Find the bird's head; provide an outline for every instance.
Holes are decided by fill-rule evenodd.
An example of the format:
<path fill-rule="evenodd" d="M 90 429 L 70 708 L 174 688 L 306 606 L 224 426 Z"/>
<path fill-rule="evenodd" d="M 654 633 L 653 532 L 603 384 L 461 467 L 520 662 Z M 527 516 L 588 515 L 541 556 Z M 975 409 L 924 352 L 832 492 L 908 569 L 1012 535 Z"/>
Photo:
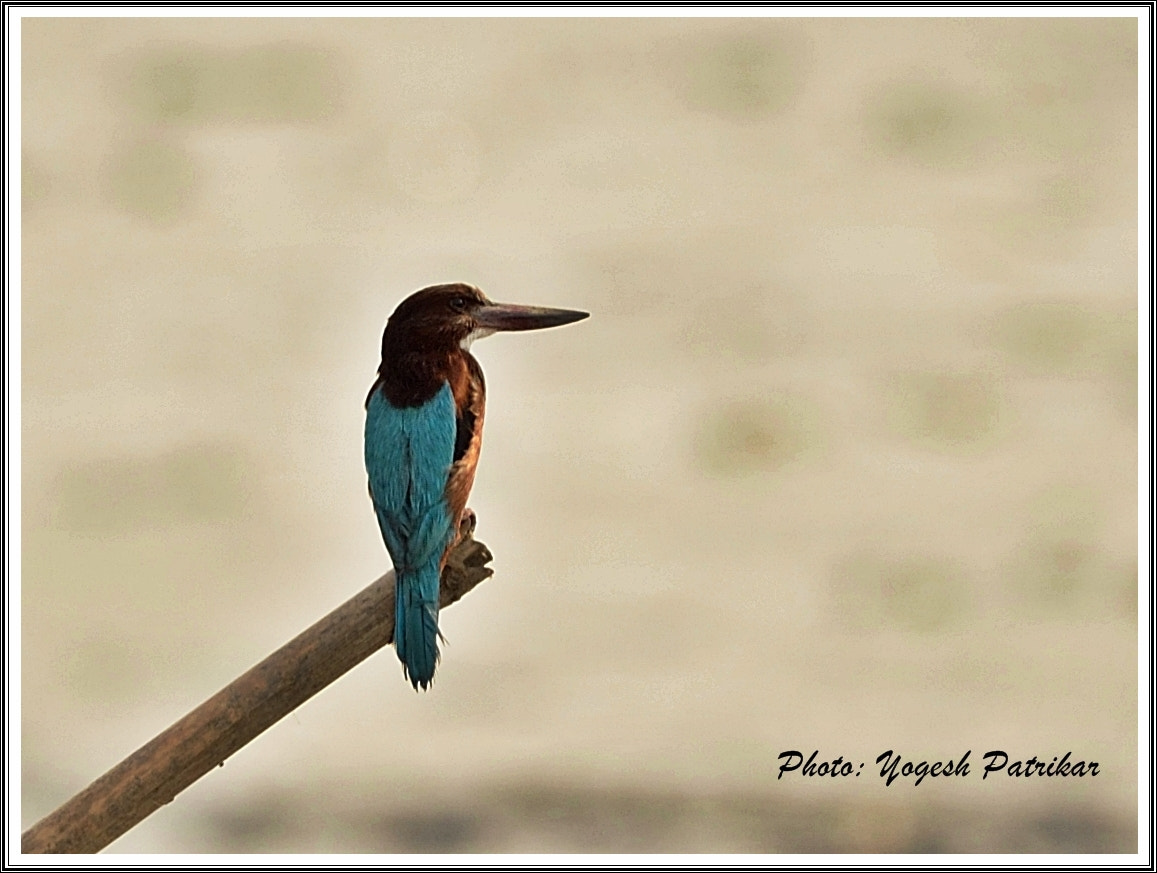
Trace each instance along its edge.
<path fill-rule="evenodd" d="M 499 331 L 523 331 L 563 325 L 589 317 L 588 313 L 574 310 L 496 303 L 490 300 L 475 286 L 464 283 L 452 283 L 427 287 L 414 293 L 399 304 L 389 319 L 383 337 L 383 360 L 390 351 L 397 353 L 445 353 L 459 349 L 468 350 L 473 341 Z"/>

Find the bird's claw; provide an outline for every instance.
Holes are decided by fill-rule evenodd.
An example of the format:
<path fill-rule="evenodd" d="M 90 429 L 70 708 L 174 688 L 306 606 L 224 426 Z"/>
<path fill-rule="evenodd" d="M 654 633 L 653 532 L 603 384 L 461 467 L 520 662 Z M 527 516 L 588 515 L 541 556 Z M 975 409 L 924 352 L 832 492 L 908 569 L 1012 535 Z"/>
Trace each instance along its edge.
<path fill-rule="evenodd" d="M 465 508 L 462 513 L 459 526 L 459 539 L 465 539 L 471 536 L 476 528 L 477 520 L 475 512 L 469 508 Z"/>
<path fill-rule="evenodd" d="M 490 551 L 484 544 L 473 539 L 471 535 L 477 519 L 472 511 L 467 510 L 463 517 L 459 530 L 462 535 L 447 556 L 442 574 L 440 590 L 440 605 L 444 607 L 458 600 L 477 584 L 493 575 L 494 570 L 486 565 L 493 559 Z"/>

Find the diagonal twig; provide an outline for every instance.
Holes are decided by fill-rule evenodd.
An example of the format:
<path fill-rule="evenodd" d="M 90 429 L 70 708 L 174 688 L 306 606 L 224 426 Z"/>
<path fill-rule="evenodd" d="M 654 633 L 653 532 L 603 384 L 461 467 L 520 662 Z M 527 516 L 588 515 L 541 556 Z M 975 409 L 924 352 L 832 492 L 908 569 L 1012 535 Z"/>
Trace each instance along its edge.
<path fill-rule="evenodd" d="M 393 642 L 395 575 L 390 571 L 221 690 L 22 834 L 23 853 L 93 853 L 102 849 L 290 712 L 379 649 Z M 450 554 L 441 581 L 440 606 L 451 605 L 494 572 L 486 564 L 493 558 L 485 545 L 473 539 L 474 517 L 470 512 L 463 521 L 462 538 Z"/>

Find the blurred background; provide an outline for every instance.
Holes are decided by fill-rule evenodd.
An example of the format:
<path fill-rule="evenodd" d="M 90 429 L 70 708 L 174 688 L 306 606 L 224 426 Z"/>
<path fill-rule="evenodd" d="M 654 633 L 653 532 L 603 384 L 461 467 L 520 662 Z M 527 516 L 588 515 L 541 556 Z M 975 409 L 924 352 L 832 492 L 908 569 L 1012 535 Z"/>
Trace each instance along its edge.
<path fill-rule="evenodd" d="M 23 822 L 28 826 L 389 567 L 364 484 L 362 410 L 386 318 L 403 296 L 434 281 L 469 280 L 497 300 L 589 309 L 591 319 L 568 328 L 477 343 L 490 391 L 483 456 L 471 502 L 497 574 L 441 617 L 447 644 L 433 691 L 415 695 L 391 649 L 369 659 L 109 847 L 122 852 L 676 852 L 1137 851 L 1137 27 L 1135 19 L 23 19 L 23 351 Z M 982 754 L 1099 761 L 1096 779 L 980 780 Z M 890 748 L 911 761 L 972 757 L 971 777 L 884 784 L 873 761 Z M 860 779 L 776 779 L 779 753 L 794 749 L 866 763 Z"/>

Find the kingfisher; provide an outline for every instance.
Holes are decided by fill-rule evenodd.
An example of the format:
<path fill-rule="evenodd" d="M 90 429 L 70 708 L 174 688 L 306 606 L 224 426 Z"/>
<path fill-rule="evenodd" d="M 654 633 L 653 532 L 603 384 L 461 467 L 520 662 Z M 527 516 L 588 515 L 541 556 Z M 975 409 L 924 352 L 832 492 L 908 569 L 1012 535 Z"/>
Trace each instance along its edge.
<path fill-rule="evenodd" d="M 588 317 L 588 312 L 493 302 L 475 286 L 463 282 L 424 287 L 401 302 L 388 319 L 382 338 L 380 365 L 366 400 L 364 447 L 370 495 L 384 542 L 396 570 L 394 643 L 405 674 L 415 689 L 430 687 L 438 658 L 438 618 L 440 578 L 448 555 L 456 544 L 479 459 L 484 418 L 485 386 L 482 368 L 470 352 L 472 342 L 498 331 L 522 331 L 565 325 Z"/>

